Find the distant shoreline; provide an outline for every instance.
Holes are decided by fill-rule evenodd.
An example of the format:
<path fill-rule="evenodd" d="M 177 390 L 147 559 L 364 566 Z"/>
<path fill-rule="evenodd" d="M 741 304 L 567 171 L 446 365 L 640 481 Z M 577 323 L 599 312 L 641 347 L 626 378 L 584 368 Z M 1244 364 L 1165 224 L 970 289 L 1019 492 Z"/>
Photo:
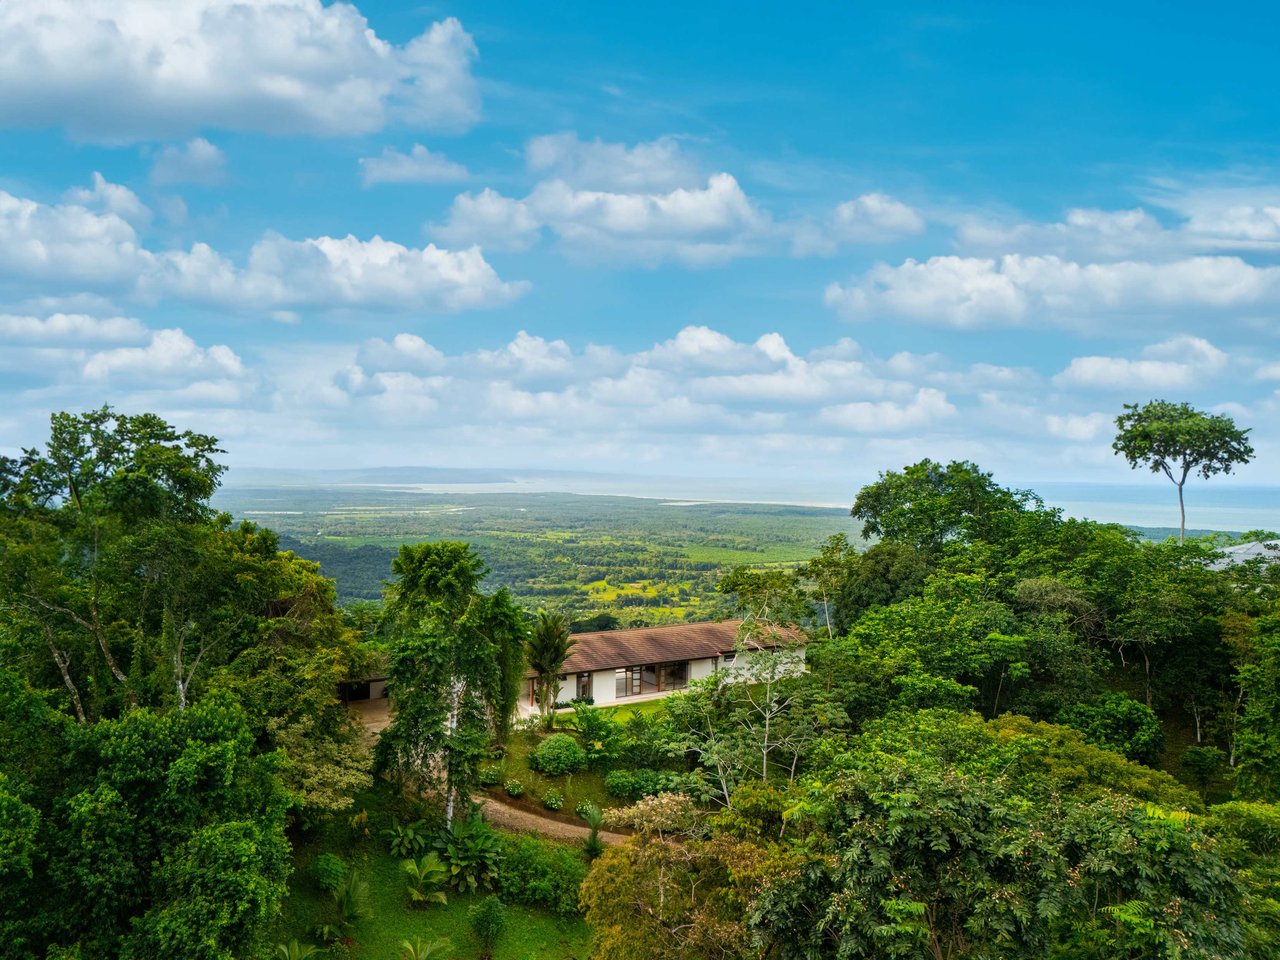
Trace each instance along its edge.
<path fill-rule="evenodd" d="M 366 479 L 347 479 L 353 471 L 341 471 L 327 479 L 288 478 L 289 470 L 269 478 L 234 478 L 224 487 L 221 496 L 235 497 L 238 491 L 265 490 L 300 493 L 306 490 L 378 491 L 401 495 L 517 497 L 535 495 L 582 497 L 613 497 L 647 501 L 675 508 L 734 505 L 795 508 L 846 512 L 854 499 L 854 490 L 844 502 L 817 496 L 769 496 L 778 492 L 749 482 L 667 478 L 659 481 L 592 474 L 508 474 L 497 480 L 470 479 L 413 481 L 404 479 L 378 480 L 368 476 L 374 471 L 359 471 Z M 1039 485 L 1013 484 L 1037 492 L 1048 506 L 1060 509 L 1068 516 L 1148 530 L 1177 529 L 1177 510 L 1171 486 L 1157 483 L 1107 484 L 1050 481 Z M 1246 530 L 1280 528 L 1280 486 L 1206 483 L 1188 490 L 1188 524 L 1194 530 L 1229 533 Z M 670 492 L 660 493 L 652 488 L 659 482 Z M 723 486 L 740 488 L 726 495 Z"/>

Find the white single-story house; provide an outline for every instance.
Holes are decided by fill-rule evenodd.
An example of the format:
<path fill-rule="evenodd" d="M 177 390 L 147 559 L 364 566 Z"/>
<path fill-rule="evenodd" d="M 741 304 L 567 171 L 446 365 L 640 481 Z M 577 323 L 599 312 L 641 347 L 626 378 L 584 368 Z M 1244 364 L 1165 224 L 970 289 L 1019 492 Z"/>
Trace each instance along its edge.
<path fill-rule="evenodd" d="M 589 698 L 597 705 L 605 706 L 662 697 L 686 687 L 690 681 L 711 676 L 715 671 L 733 671 L 741 668 L 741 619 L 622 629 L 576 634 L 564 665 L 555 702 Z M 387 711 L 387 676 L 379 672 L 365 679 L 341 684 L 338 691 L 343 702 L 362 711 Z M 774 630 L 767 641 L 755 641 L 746 647 L 769 648 L 795 644 L 803 656 L 804 634 L 794 630 Z M 535 672 L 528 671 L 520 704 L 522 714 L 537 712 Z"/>
<path fill-rule="evenodd" d="M 556 703 L 589 698 L 598 707 L 661 697 L 686 687 L 690 681 L 711 676 L 715 671 L 739 669 L 741 620 L 729 620 L 622 629 L 576 634 L 562 669 Z M 536 674 L 529 670 L 521 703 L 522 712 L 536 712 Z M 775 647 L 782 644 L 802 644 L 805 638 L 797 630 L 773 633 L 773 640 L 760 646 Z"/>

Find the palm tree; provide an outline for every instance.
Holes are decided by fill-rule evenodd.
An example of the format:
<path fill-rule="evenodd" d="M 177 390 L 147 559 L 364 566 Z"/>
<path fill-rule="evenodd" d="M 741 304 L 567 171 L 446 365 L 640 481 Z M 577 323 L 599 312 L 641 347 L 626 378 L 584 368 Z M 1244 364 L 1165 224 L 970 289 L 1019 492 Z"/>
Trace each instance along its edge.
<path fill-rule="evenodd" d="M 584 853 L 589 861 L 598 858 L 604 850 L 604 845 L 599 836 L 599 831 L 604 821 L 604 815 L 602 810 L 593 804 L 587 803 L 581 811 L 580 815 L 587 825 L 590 831 L 588 837 L 584 839 L 583 844 Z"/>
<path fill-rule="evenodd" d="M 439 939 L 430 943 L 426 943 L 421 940 L 403 940 L 400 945 L 401 955 L 401 960 L 444 960 L 444 955 L 453 948 L 450 940 Z"/>
<path fill-rule="evenodd" d="M 447 904 L 447 896 L 441 889 L 449 878 L 449 870 L 435 852 L 429 852 L 419 860 L 405 859 L 401 865 L 410 880 L 408 889 L 411 905 L 432 903 Z"/>
<path fill-rule="evenodd" d="M 555 697 L 559 686 L 559 676 L 574 642 L 570 635 L 568 623 L 564 615 L 539 609 L 533 628 L 526 642 L 529 664 L 536 674 L 535 685 L 545 730 L 551 728 Z"/>
<path fill-rule="evenodd" d="M 307 944 L 300 945 L 296 939 L 286 944 L 276 944 L 276 956 L 284 960 L 304 960 L 319 951 L 315 946 Z"/>

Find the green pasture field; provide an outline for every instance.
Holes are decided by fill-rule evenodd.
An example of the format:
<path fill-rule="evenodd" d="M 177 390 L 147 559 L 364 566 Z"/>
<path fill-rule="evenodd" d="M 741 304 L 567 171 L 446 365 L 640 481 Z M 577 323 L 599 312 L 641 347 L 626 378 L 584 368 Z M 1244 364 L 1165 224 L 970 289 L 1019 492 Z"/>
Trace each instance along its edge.
<path fill-rule="evenodd" d="M 409 488 L 366 486 L 281 487 L 235 487 L 219 492 L 217 505 L 236 517 L 255 521 L 280 533 L 283 546 L 320 563 L 325 574 L 336 580 L 341 600 L 377 599 L 390 575 L 390 561 L 400 544 L 443 539 L 469 541 L 491 567 L 488 588 L 507 587 L 522 606 L 560 609 L 573 616 L 610 612 L 624 625 L 715 618 L 729 613 L 714 584 L 725 571 L 742 563 L 756 568 L 793 566 L 813 556 L 824 539 L 838 532 L 857 540 L 858 526 L 845 509 L 748 503 L 677 502 L 629 497 L 539 493 L 425 493 Z"/>

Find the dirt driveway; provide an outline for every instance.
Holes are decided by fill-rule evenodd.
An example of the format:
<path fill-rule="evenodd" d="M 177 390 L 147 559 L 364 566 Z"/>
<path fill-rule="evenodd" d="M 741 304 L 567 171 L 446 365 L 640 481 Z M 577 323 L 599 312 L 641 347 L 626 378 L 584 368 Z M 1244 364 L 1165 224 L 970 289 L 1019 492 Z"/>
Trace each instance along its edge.
<path fill-rule="evenodd" d="M 590 834 L 588 828 L 540 816 L 502 803 L 491 797 L 483 797 L 478 800 L 486 817 L 492 824 L 505 830 L 534 833 L 562 840 L 583 840 Z M 601 830 L 599 836 L 604 843 L 612 845 L 621 843 L 628 838 L 623 835 Z"/>

